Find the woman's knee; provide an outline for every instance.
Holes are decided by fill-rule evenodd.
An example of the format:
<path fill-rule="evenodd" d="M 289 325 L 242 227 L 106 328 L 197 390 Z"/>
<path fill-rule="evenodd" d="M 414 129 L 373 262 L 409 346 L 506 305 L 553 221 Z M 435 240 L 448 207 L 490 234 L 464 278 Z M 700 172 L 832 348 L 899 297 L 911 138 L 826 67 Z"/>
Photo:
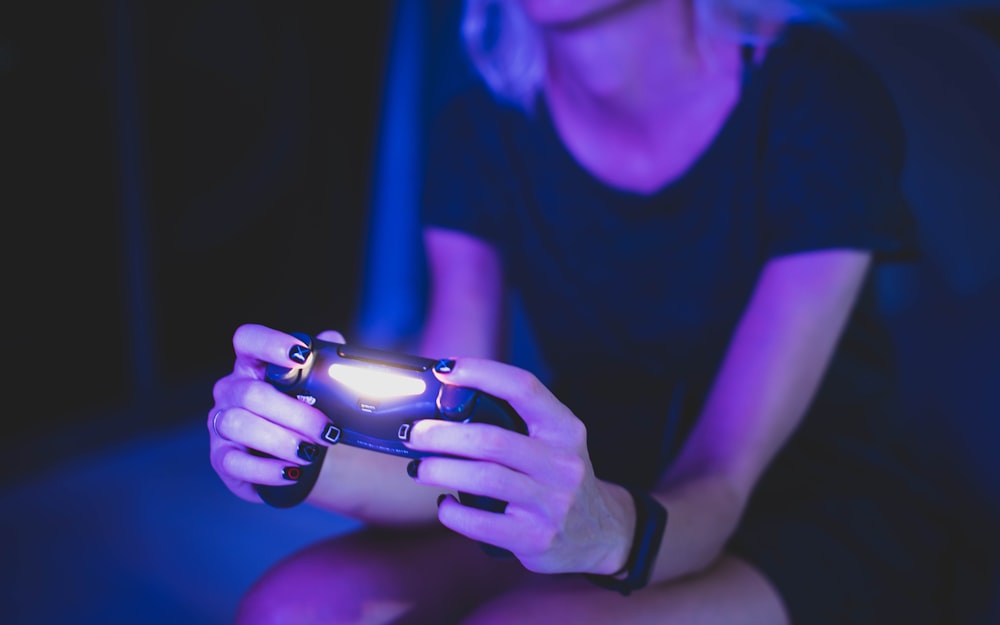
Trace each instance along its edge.
<path fill-rule="evenodd" d="M 510 564 L 492 562 L 470 541 L 442 529 L 408 532 L 369 529 L 325 541 L 309 547 L 281 561 L 255 583 L 240 602 L 236 621 L 239 625 L 335 623 L 354 624 L 456 622 L 477 603 L 486 600 L 493 592 L 493 581 L 498 593 L 505 588 L 503 580 L 517 570 Z"/>
<path fill-rule="evenodd" d="M 462 625 L 496 625 L 515 622 L 527 625 L 564 622 L 580 625 L 640 625 L 651 622 L 661 625 L 698 623 L 728 625 L 787 625 L 787 618 L 778 594 L 757 570 L 742 560 L 724 556 L 716 565 L 701 574 L 653 586 L 634 592 L 627 597 L 590 584 L 578 576 L 556 577 L 539 576 L 534 580 L 488 602 L 464 621 Z"/>

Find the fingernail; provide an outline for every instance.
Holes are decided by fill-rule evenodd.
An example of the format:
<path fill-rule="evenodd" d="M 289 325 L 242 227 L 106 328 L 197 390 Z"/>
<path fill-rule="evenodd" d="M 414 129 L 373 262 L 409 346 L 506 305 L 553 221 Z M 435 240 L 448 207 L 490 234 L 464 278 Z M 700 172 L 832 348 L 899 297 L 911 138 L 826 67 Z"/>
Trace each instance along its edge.
<path fill-rule="evenodd" d="M 415 459 L 410 461 L 407 465 L 406 470 L 408 475 L 412 478 L 416 478 L 418 474 L 418 470 L 420 463 L 420 459 Z"/>
<path fill-rule="evenodd" d="M 332 444 L 338 443 L 342 432 L 340 428 L 333 424 L 328 424 L 321 434 L 322 439 Z"/>
<path fill-rule="evenodd" d="M 309 462 L 312 462 L 315 458 L 318 451 L 318 446 L 310 443 L 302 442 L 297 446 L 296 455 L 300 458 Z"/>
<path fill-rule="evenodd" d="M 437 501 L 437 507 L 440 507 L 443 501 L 447 498 L 447 494 L 442 494 L 438 496 Z"/>
<path fill-rule="evenodd" d="M 285 480 L 292 481 L 297 481 L 301 476 L 301 468 L 297 466 L 287 466 L 282 469 L 282 476 Z"/>
<path fill-rule="evenodd" d="M 300 345 L 293 345 L 289 351 L 288 355 L 289 359 L 299 364 L 305 364 L 311 352 L 311 351 L 308 347 Z"/>
<path fill-rule="evenodd" d="M 442 359 L 437 362 L 434 367 L 434 370 L 440 373 L 448 373 L 452 372 L 455 366 L 455 360 L 451 359 Z"/>

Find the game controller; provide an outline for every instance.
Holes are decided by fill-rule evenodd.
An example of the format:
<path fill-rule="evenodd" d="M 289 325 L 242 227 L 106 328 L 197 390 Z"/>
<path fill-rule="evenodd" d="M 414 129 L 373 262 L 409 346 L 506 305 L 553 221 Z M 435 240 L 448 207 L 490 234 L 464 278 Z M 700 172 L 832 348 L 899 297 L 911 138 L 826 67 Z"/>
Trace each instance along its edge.
<path fill-rule="evenodd" d="M 301 367 L 288 368 L 268 364 L 265 378 L 278 389 L 321 410 L 330 421 L 321 436 L 330 445 L 341 444 L 409 458 L 421 458 L 431 454 L 407 448 L 404 443 L 409 437 L 409 429 L 415 421 L 426 419 L 439 419 L 453 422 L 490 424 L 527 435 L 527 427 L 522 419 L 506 401 L 474 389 L 441 383 L 434 375 L 435 360 L 369 348 L 323 341 L 300 333 L 291 333 L 308 347 L 301 352 L 304 361 Z M 312 463 L 302 467 L 299 479 L 290 485 L 278 486 L 256 485 L 257 491 L 266 503 L 281 508 L 294 506 L 305 499 L 314 486 L 326 453 L 326 447 L 321 447 Z M 506 503 L 492 498 L 459 492 L 459 501 L 465 505 L 498 513 L 505 511 Z"/>

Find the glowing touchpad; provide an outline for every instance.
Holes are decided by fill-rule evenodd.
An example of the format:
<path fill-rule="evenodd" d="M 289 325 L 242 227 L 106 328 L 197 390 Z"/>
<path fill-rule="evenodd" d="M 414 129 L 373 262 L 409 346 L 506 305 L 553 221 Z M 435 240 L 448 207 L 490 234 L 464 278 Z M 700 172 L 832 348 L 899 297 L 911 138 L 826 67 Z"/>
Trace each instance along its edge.
<path fill-rule="evenodd" d="M 354 391 L 361 397 L 375 399 L 419 395 L 426 390 L 426 384 L 424 380 L 395 373 L 370 369 L 361 368 L 339 364 L 332 364 L 328 371 L 329 376 Z"/>

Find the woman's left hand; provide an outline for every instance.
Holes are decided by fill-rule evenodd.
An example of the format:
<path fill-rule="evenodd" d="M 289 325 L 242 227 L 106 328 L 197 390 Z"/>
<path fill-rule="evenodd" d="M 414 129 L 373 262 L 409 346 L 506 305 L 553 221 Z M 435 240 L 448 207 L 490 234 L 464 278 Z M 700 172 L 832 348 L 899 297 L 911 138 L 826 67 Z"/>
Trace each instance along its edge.
<path fill-rule="evenodd" d="M 441 382 L 474 388 L 508 401 L 527 424 L 528 436 L 488 424 L 459 423 L 430 419 L 417 422 L 411 430 L 409 445 L 412 449 L 459 457 L 432 456 L 420 459 L 415 478 L 419 483 L 489 497 L 508 502 L 505 512 L 500 514 L 465 506 L 448 496 L 440 504 L 438 516 L 443 525 L 470 538 L 510 550 L 528 570 L 541 573 L 580 572 L 610 574 L 620 569 L 626 560 L 635 525 L 635 510 L 629 494 L 623 487 L 596 479 L 588 453 L 585 425 L 530 372 L 490 360 L 460 358 L 449 373 L 436 373 Z"/>

